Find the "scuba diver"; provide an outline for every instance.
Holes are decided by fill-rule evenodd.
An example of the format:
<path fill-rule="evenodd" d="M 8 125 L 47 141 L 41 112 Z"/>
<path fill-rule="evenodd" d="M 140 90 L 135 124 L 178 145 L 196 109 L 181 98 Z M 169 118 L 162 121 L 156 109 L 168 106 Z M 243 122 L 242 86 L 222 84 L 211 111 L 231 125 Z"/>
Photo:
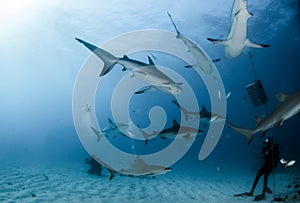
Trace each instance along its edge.
<path fill-rule="evenodd" d="M 86 164 L 90 165 L 90 169 L 87 172 L 90 174 L 101 175 L 102 173 L 102 165 L 95 160 L 95 159 L 91 157 L 90 159 L 86 158 L 85 160 L 85 164 Z"/>
<path fill-rule="evenodd" d="M 268 182 L 268 177 L 272 171 L 274 167 L 278 166 L 279 156 L 279 145 L 273 142 L 271 137 L 268 137 L 264 142 L 264 147 L 263 145 L 261 156 L 265 159 L 265 163 L 264 164 L 257 173 L 254 181 L 253 184 L 251 191 L 240 194 L 234 195 L 237 196 L 253 196 L 254 191 L 258 183 L 258 182 L 262 175 L 264 175 L 264 182 L 263 187 L 262 194 L 256 196 L 254 200 L 255 201 L 259 201 L 265 199 L 265 193 L 272 193 L 271 189 L 267 186 Z"/>

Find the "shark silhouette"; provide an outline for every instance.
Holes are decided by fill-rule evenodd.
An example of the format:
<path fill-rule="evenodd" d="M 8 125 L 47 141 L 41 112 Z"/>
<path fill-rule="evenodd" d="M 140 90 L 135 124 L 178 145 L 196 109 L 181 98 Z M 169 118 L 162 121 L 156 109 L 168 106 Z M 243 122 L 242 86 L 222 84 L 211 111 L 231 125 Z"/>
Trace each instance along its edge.
<path fill-rule="evenodd" d="M 241 54 L 245 47 L 261 48 L 265 48 L 271 46 L 269 45 L 259 44 L 251 42 L 247 37 L 247 25 L 248 19 L 254 14 L 249 13 L 247 9 L 248 5 L 247 4 L 247 0 L 234 0 L 233 5 L 231 12 L 231 23 L 229 32 L 226 40 L 207 38 L 210 41 L 214 43 L 222 44 L 222 45 L 226 46 L 225 51 L 226 55 L 228 58 L 232 58 L 236 57 Z"/>
<path fill-rule="evenodd" d="M 173 123 L 171 127 L 169 128 L 164 129 L 160 132 L 155 131 L 150 134 L 148 134 L 144 131 L 142 129 L 141 132 L 145 139 L 145 145 L 147 145 L 149 139 L 151 139 L 155 137 L 159 137 L 162 139 L 174 139 L 177 135 L 177 133 L 179 137 L 182 137 L 186 139 L 187 140 L 190 138 L 191 134 L 195 133 L 196 131 L 197 135 L 202 134 L 203 134 L 203 131 L 199 129 L 197 129 L 187 126 L 180 125 L 175 119 L 173 119 Z M 179 130 L 179 129 L 181 129 L 180 133 Z"/>
<path fill-rule="evenodd" d="M 200 119 L 201 121 L 208 122 L 218 121 L 225 120 L 225 117 L 222 116 L 214 113 L 209 112 L 205 107 L 205 106 L 202 105 L 202 110 L 199 112 L 193 112 L 189 111 L 178 103 L 176 100 L 171 101 L 182 111 L 185 116 L 185 118 L 186 120 L 191 119 Z"/>
<path fill-rule="evenodd" d="M 102 132 L 101 132 L 97 130 L 93 127 L 91 127 L 91 128 L 97 137 L 97 142 L 99 142 L 103 136 L 105 136 L 109 133 L 121 133 L 122 131 L 126 131 L 128 129 L 129 125 L 121 123 L 117 123 L 113 122 L 110 118 L 109 120 L 108 118 L 109 124 L 103 128 Z"/>
<path fill-rule="evenodd" d="M 119 64 L 123 67 L 123 71 L 128 69 L 132 71 L 132 77 L 138 77 L 147 83 L 149 87 L 142 91 L 137 92 L 142 93 L 148 91 L 153 87 L 162 91 L 169 93 L 173 95 L 177 95 L 182 93 L 181 87 L 182 83 L 176 83 L 170 78 L 165 74 L 159 70 L 155 65 L 151 58 L 148 55 L 149 64 L 144 63 L 130 58 L 125 55 L 121 58 L 116 57 L 106 51 L 87 42 L 80 39 L 74 38 L 81 43 L 91 51 L 97 56 L 104 62 L 104 66 L 99 76 L 103 76 L 110 72 L 115 65 Z"/>
<path fill-rule="evenodd" d="M 248 145 L 252 140 L 254 135 L 255 134 L 261 131 L 263 136 L 265 134 L 266 130 L 267 130 L 275 126 L 281 127 L 282 126 L 284 121 L 290 118 L 296 114 L 300 111 L 300 91 L 298 91 L 290 95 L 281 93 L 277 94 L 277 98 L 281 103 L 274 111 L 265 118 L 258 117 L 256 118 L 257 122 L 257 126 L 255 128 L 251 129 L 240 128 L 235 126 L 229 122 L 227 122 L 228 125 L 237 132 L 247 137 L 247 141 Z"/>
<path fill-rule="evenodd" d="M 195 43 L 180 33 L 175 24 L 173 20 L 171 15 L 168 12 L 168 15 L 175 29 L 177 34 L 176 37 L 177 38 L 183 41 L 183 43 L 187 46 L 188 50 L 194 57 L 196 61 L 196 63 L 191 65 L 186 66 L 187 68 L 192 67 L 199 68 L 207 74 L 213 73 L 212 72 L 213 70 L 211 65 L 212 63 L 220 60 L 221 59 L 211 60 L 210 60 L 206 53 L 205 53 L 203 49 L 202 49 Z"/>

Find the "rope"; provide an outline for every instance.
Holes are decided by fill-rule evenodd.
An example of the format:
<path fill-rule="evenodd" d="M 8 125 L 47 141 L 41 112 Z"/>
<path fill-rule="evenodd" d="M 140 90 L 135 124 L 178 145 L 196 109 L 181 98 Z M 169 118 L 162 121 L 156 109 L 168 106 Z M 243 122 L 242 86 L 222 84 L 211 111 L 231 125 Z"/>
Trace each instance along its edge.
<path fill-rule="evenodd" d="M 254 64 L 253 59 L 251 52 L 248 52 L 249 57 L 250 59 L 251 65 L 253 72 L 255 80 L 256 82 L 257 80 L 257 76 L 256 69 Z M 273 161 L 272 159 L 273 165 L 273 173 L 272 171 L 273 175 L 273 200 L 275 200 L 275 179 L 274 164 L 274 152 L 272 148 L 272 155 Z M 266 102 L 265 105 L 265 111 L 267 117 L 269 113 L 268 108 Z M 269 130 L 269 137 L 272 137 L 272 135 Z"/>
<path fill-rule="evenodd" d="M 272 173 L 273 177 L 273 200 L 275 200 L 275 169 L 274 171 L 275 166 L 274 163 L 275 165 L 274 158 L 274 150 L 272 147 L 272 157 L 273 161 L 272 159 L 273 169 Z M 269 114 L 267 105 L 265 102 L 265 107 L 266 115 L 267 115 Z M 269 134 L 268 132 L 270 139 L 272 136 L 272 135 L 270 131 L 269 130 Z M 273 141 L 272 144 L 273 146 Z"/>
<path fill-rule="evenodd" d="M 252 55 L 249 51 L 248 54 L 249 55 L 251 64 L 253 71 L 256 82 L 257 80 L 257 76 L 255 66 L 253 60 Z"/>

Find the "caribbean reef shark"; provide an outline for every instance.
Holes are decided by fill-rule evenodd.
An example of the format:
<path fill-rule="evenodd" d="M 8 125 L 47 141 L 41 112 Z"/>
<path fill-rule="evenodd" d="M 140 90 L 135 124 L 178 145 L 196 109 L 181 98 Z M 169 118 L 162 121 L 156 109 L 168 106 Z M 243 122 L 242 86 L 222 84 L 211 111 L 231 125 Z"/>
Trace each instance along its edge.
<path fill-rule="evenodd" d="M 275 126 L 281 127 L 282 126 L 284 121 L 290 118 L 296 114 L 300 111 L 300 91 L 298 91 L 293 94 L 290 95 L 281 93 L 277 94 L 277 98 L 281 103 L 274 111 L 265 118 L 257 117 L 257 124 L 256 128 L 251 129 L 247 129 L 236 127 L 232 124 L 228 122 L 227 124 L 233 129 L 237 132 L 247 137 L 248 143 L 248 144 L 252 141 L 254 134 L 259 132 L 262 131 L 262 135 L 264 135 L 266 130 L 267 130 Z"/>
<path fill-rule="evenodd" d="M 251 42 L 247 37 L 247 22 L 249 18 L 253 16 L 253 14 L 249 13 L 247 9 L 247 0 L 234 0 L 233 6 L 231 12 L 231 24 L 229 32 L 226 40 L 207 38 L 210 41 L 214 43 L 222 44 L 222 45 L 226 46 L 225 51 L 226 55 L 228 58 L 232 58 L 236 57 L 241 54 L 245 47 L 261 48 L 265 48 L 270 46 L 271 45 L 258 44 Z"/>
<path fill-rule="evenodd" d="M 169 93 L 173 95 L 177 95 L 182 93 L 181 87 L 182 83 L 176 83 L 170 78 L 158 69 L 155 65 L 150 57 L 148 55 L 149 64 L 148 64 L 135 60 L 129 58 L 125 55 L 121 58 L 116 57 L 106 51 L 87 42 L 80 39 L 74 38 L 81 43 L 91 51 L 97 56 L 104 62 L 104 66 L 102 72 L 100 73 L 100 77 L 105 75 L 117 64 L 123 65 L 123 71 L 128 69 L 132 71 L 132 77 L 138 77 L 147 83 L 149 87 L 137 93 L 142 93 L 147 91 L 154 87 L 164 92 Z"/>
<path fill-rule="evenodd" d="M 208 122 L 218 121 L 225 120 L 225 117 L 222 116 L 214 113 L 209 112 L 202 104 L 202 110 L 199 112 L 193 112 L 189 111 L 178 103 L 176 100 L 171 101 L 182 111 L 185 116 L 185 118 L 186 120 L 191 119 L 200 119 L 201 121 Z"/>
<path fill-rule="evenodd" d="M 101 132 L 97 130 L 93 127 L 91 127 L 91 128 L 97 137 L 97 142 L 99 142 L 103 136 L 105 136 L 109 133 L 121 133 L 122 131 L 126 131 L 129 127 L 129 125 L 121 123 L 117 123 L 113 122 L 110 118 L 109 120 L 108 118 L 109 124 L 103 128 L 102 132 Z"/>
<path fill-rule="evenodd" d="M 182 40 L 183 42 L 187 47 L 189 52 L 192 54 L 196 61 L 196 62 L 197 63 L 186 66 L 187 68 L 192 67 L 199 68 L 207 74 L 213 73 L 212 72 L 213 70 L 211 64 L 212 66 L 212 63 L 220 60 L 221 59 L 211 60 L 210 60 L 206 53 L 205 53 L 203 49 L 202 49 L 195 43 L 180 33 L 175 24 L 173 20 L 171 15 L 168 12 L 168 15 L 177 33 L 176 38 Z"/>
<path fill-rule="evenodd" d="M 153 133 L 149 134 L 148 134 L 142 130 L 141 131 L 141 132 L 145 139 L 145 145 L 147 145 L 149 139 L 156 138 L 154 137 L 159 137 L 162 139 L 166 139 L 166 138 L 170 139 L 174 139 L 177 135 L 178 133 L 178 136 L 183 137 L 187 140 L 190 138 L 191 134 L 196 133 L 198 134 L 196 135 L 203 134 L 203 131 L 199 130 L 201 129 L 197 129 L 187 126 L 183 126 L 178 123 L 174 118 L 173 120 L 173 125 L 169 128 L 164 129 L 160 132 L 158 132 L 154 131 Z M 179 130 L 179 129 L 181 129 L 180 133 Z"/>
<path fill-rule="evenodd" d="M 139 157 L 136 157 L 133 164 L 130 169 L 126 169 L 122 168 L 121 170 L 116 171 L 105 165 L 104 165 L 108 170 L 110 172 L 110 176 L 109 180 L 112 180 L 116 174 L 119 174 L 121 176 L 138 177 L 146 177 L 151 176 L 149 177 L 155 178 L 156 176 L 165 174 L 173 170 L 171 168 L 158 165 L 150 165 L 148 164 L 143 160 Z"/>

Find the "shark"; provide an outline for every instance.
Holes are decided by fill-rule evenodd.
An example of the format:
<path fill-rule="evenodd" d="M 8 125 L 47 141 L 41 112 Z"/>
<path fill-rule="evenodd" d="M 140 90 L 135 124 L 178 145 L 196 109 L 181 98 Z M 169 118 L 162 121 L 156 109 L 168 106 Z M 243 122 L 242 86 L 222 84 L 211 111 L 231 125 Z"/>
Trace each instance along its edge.
<path fill-rule="evenodd" d="M 167 173 L 171 171 L 172 169 L 168 167 L 157 165 L 150 165 L 148 164 L 142 159 L 138 156 L 137 156 L 132 165 L 130 169 L 125 169 L 123 168 L 117 172 L 124 174 L 129 174 L 133 176 L 151 176 L 153 177 L 157 175 L 162 175 Z"/>
<path fill-rule="evenodd" d="M 187 38 L 179 32 L 175 23 L 170 13 L 167 13 L 176 31 L 176 38 L 182 40 L 182 42 L 186 45 L 188 49 L 187 51 L 191 53 L 195 59 L 196 61 L 196 63 L 191 65 L 187 65 L 186 68 L 195 67 L 195 68 L 199 68 L 204 72 L 207 74 L 211 74 L 213 70 L 211 64 L 214 62 L 220 61 L 220 59 L 212 60 L 210 60 L 208 56 L 206 54 L 203 49 L 202 49 L 195 43 L 191 40 Z"/>
<path fill-rule="evenodd" d="M 145 145 L 147 145 L 149 139 L 156 138 L 154 137 L 159 137 L 162 139 L 174 139 L 177 135 L 186 139 L 187 141 L 193 133 L 197 132 L 197 135 L 203 134 L 203 131 L 199 129 L 197 129 L 187 126 L 180 125 L 175 119 L 173 119 L 173 123 L 171 127 L 169 128 L 164 129 L 160 132 L 155 131 L 150 134 L 147 134 L 145 131 L 141 130 L 140 130 L 145 139 Z M 181 129 L 180 133 L 179 130 L 179 129 Z M 181 134 L 178 134 L 179 133 Z"/>
<path fill-rule="evenodd" d="M 97 130 L 93 127 L 91 127 L 91 128 L 97 137 L 97 142 L 99 142 L 103 136 L 105 136 L 110 133 L 121 133 L 123 131 L 127 131 L 127 130 L 129 127 L 129 125 L 121 123 L 117 123 L 113 122 L 109 117 L 108 121 L 108 125 L 103 128 L 102 132 L 101 132 Z"/>
<path fill-rule="evenodd" d="M 300 111 L 300 90 L 292 94 L 290 94 L 278 93 L 276 96 L 280 103 L 274 111 L 265 118 L 258 117 L 256 118 L 257 124 L 256 128 L 251 129 L 241 128 L 234 126 L 231 122 L 227 122 L 228 126 L 230 127 L 237 132 L 247 137 L 247 143 L 250 144 L 253 138 L 254 134 L 259 133 L 257 132 L 262 132 L 263 136 L 267 130 L 275 126 L 280 127 L 282 126 L 284 121 L 292 117 Z"/>
<path fill-rule="evenodd" d="M 105 50 L 95 46 L 79 38 L 74 38 L 81 43 L 91 51 L 104 62 L 104 66 L 100 74 L 100 77 L 105 75 L 110 72 L 115 65 L 119 64 L 123 67 L 122 72 L 128 69 L 132 71 L 132 77 L 137 77 L 141 79 L 149 85 L 148 87 L 138 93 L 143 93 L 152 90 L 155 88 L 173 95 L 177 95 L 182 93 L 181 87 L 182 83 L 176 83 L 169 77 L 157 68 L 152 59 L 148 55 L 149 64 L 144 63 L 140 61 L 132 59 L 125 55 L 123 57 L 119 58 L 113 55 Z"/>
<path fill-rule="evenodd" d="M 222 116 L 214 113 L 209 112 L 205 107 L 206 106 L 202 105 L 202 110 L 199 112 L 193 112 L 189 111 L 184 107 L 179 104 L 176 100 L 173 100 L 172 103 L 173 103 L 182 111 L 185 116 L 185 120 L 192 119 L 200 119 L 200 121 L 207 122 L 215 122 L 225 120 L 225 117 Z"/>
<path fill-rule="evenodd" d="M 214 43 L 220 44 L 225 46 L 225 53 L 228 58 L 233 58 L 239 56 L 243 51 L 245 47 L 261 48 L 265 48 L 270 47 L 270 45 L 253 43 L 247 37 L 247 25 L 248 19 L 252 17 L 254 15 L 250 13 L 249 13 L 247 9 L 248 5 L 246 0 L 234 0 L 231 12 L 231 20 L 230 27 L 227 38 L 226 40 L 207 38 L 210 41 Z"/>
<path fill-rule="evenodd" d="M 109 180 L 112 180 L 115 176 L 117 174 L 121 176 L 138 177 L 152 177 L 153 179 L 157 176 L 159 175 L 163 175 L 173 170 L 171 169 L 173 168 L 157 165 L 150 165 L 146 163 L 145 162 L 145 161 L 138 156 L 137 156 L 132 165 L 131 168 L 128 169 L 122 168 L 119 170 L 114 169 L 104 163 L 98 159 L 98 162 L 102 165 L 109 171 L 110 175 Z"/>

